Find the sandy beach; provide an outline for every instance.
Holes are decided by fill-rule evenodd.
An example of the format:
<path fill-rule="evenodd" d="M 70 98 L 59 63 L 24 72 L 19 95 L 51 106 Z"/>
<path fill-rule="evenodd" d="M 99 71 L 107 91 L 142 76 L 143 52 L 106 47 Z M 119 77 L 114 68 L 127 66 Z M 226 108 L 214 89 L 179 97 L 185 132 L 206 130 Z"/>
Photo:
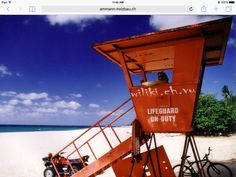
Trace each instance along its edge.
<path fill-rule="evenodd" d="M 80 134 L 86 130 L 84 129 L 80 130 L 64 131 L 25 132 L 15 133 L 0 133 L 0 143 L 1 141 L 0 150 L 1 163 L 0 168 L 0 177 L 43 177 L 43 172 L 44 168 L 43 163 L 41 159 L 45 156 L 50 152 L 55 153 Z M 219 161 L 226 164 L 226 165 L 230 166 L 235 176 L 236 174 L 236 170 L 234 169 L 236 166 L 236 136 L 235 134 L 228 137 L 195 137 L 199 150 L 201 157 L 206 153 L 209 146 L 214 150 L 211 152 L 210 159 L 213 161 Z M 164 145 L 165 149 L 173 166 L 174 165 L 179 162 L 181 156 L 184 140 L 185 137 L 181 134 L 156 134 L 158 145 Z M 129 138 L 131 135 L 131 127 L 118 127 L 114 129 L 121 136 L 123 140 Z M 111 177 L 115 176 L 111 168 L 98 176 L 102 177 Z M 97 151 L 100 149 L 104 149 L 104 143 L 100 142 L 99 137 L 96 141 Z"/>

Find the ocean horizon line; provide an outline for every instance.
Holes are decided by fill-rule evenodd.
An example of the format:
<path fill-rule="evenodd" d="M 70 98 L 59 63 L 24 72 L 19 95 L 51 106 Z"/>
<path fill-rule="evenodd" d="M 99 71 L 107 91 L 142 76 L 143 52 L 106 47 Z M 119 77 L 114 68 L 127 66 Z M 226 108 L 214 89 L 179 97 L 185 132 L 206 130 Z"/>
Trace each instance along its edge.
<path fill-rule="evenodd" d="M 74 130 L 88 128 L 92 126 L 90 125 L 48 125 L 30 124 L 0 124 L 0 133 L 21 132 L 28 132 L 45 131 L 59 131 Z"/>

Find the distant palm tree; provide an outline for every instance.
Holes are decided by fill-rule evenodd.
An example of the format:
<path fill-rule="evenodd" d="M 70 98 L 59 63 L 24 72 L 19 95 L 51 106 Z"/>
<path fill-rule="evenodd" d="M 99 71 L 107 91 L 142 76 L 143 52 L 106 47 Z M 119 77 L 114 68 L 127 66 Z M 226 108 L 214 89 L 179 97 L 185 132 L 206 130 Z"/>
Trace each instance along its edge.
<path fill-rule="evenodd" d="M 236 95 L 235 95 L 231 92 L 229 91 L 228 86 L 224 85 L 221 90 L 222 94 L 222 95 L 224 98 L 224 99 L 226 106 L 233 108 L 233 110 L 236 114 Z"/>
<path fill-rule="evenodd" d="M 221 90 L 222 91 L 222 95 L 226 101 L 230 99 L 231 95 L 230 90 L 229 92 L 228 86 L 224 85 Z"/>

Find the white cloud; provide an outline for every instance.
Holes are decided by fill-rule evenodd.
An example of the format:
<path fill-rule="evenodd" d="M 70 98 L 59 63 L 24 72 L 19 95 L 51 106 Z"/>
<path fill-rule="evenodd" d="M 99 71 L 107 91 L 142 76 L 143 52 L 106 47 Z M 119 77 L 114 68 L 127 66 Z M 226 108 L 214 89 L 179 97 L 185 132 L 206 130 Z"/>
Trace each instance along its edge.
<path fill-rule="evenodd" d="M 90 106 L 88 107 L 93 108 L 99 108 L 100 106 L 100 105 L 92 103 L 88 105 Z"/>
<path fill-rule="evenodd" d="M 0 113 L 8 113 L 13 112 L 11 111 L 15 108 L 14 107 L 13 105 L 0 105 Z"/>
<path fill-rule="evenodd" d="M 156 30 L 161 30 L 168 29 L 176 27 L 185 26 L 187 25 L 199 23 L 222 18 L 223 17 L 217 16 L 191 16 L 185 15 L 179 16 L 177 15 L 173 16 L 169 15 L 163 16 L 155 15 L 150 17 L 149 22 L 150 26 L 151 26 Z"/>
<path fill-rule="evenodd" d="M 80 30 L 82 30 L 86 27 L 88 26 L 95 21 L 99 20 L 102 21 L 107 21 L 107 19 L 111 16 L 99 15 L 48 15 L 46 17 L 48 21 L 51 25 L 59 25 L 76 24 L 78 27 L 79 25 Z"/>
<path fill-rule="evenodd" d="M 78 98 L 82 97 L 82 94 L 78 93 L 76 94 L 70 94 L 71 97 Z"/>
<path fill-rule="evenodd" d="M 97 112 L 97 115 L 100 116 L 104 116 L 110 113 L 110 111 L 105 111 L 104 110 Z"/>
<path fill-rule="evenodd" d="M 95 113 L 99 116 L 105 116 L 111 113 L 111 111 L 108 111 L 102 110 Z M 125 112 L 126 111 L 122 109 L 120 110 L 115 111 L 117 112 L 113 112 L 110 116 L 119 116 Z"/>
<path fill-rule="evenodd" d="M 74 110 L 66 109 L 62 111 L 63 114 L 68 115 L 77 115 L 81 113 L 82 112 L 78 112 Z"/>
<path fill-rule="evenodd" d="M 53 95 L 53 97 L 49 97 L 47 93 L 43 92 L 39 93 L 34 92 L 28 93 L 19 93 L 12 91 L 4 91 L 0 92 L 0 105 L 0 118 L 8 117 L 10 116 L 15 118 L 20 117 L 26 118 L 27 117 L 40 119 L 45 117 L 47 118 L 51 116 L 56 117 L 63 114 L 65 116 L 73 116 L 80 115 L 82 112 L 77 108 L 81 108 L 81 104 L 75 101 L 66 101 L 64 100 L 60 97 L 57 98 L 60 100 L 56 100 Z"/>
<path fill-rule="evenodd" d="M 58 101 L 54 103 L 54 106 L 58 108 L 75 109 L 74 110 L 79 108 L 80 107 L 82 106 L 77 102 L 73 101 L 68 102 L 64 101 Z"/>
<path fill-rule="evenodd" d="M 52 98 L 47 97 L 46 99 L 45 97 L 45 101 L 52 101 Z"/>
<path fill-rule="evenodd" d="M 11 76 L 12 74 L 6 66 L 2 65 L 0 65 L 0 77 L 3 77 L 8 75 Z"/>
<path fill-rule="evenodd" d="M 17 77 L 22 77 L 24 75 L 18 72 L 16 74 Z"/>
<path fill-rule="evenodd" d="M 36 112 L 41 113 L 55 113 L 59 110 L 56 108 L 48 108 L 40 107 L 36 109 Z"/>
<path fill-rule="evenodd" d="M 25 106 L 29 106 L 33 104 L 31 100 L 29 99 L 25 99 L 27 100 L 23 100 L 22 102 Z"/>
<path fill-rule="evenodd" d="M 43 106 L 49 106 L 51 103 L 47 101 L 45 102 L 41 102 L 40 105 Z"/>
<path fill-rule="evenodd" d="M 40 93 L 36 93 L 32 92 L 33 93 L 21 93 L 16 96 L 18 98 L 24 100 L 34 100 L 46 98 L 48 97 L 48 94 L 44 92 Z"/>
<path fill-rule="evenodd" d="M 37 102 L 34 102 L 33 105 L 38 106 L 41 104 Z"/>
<path fill-rule="evenodd" d="M 12 99 L 8 101 L 9 106 L 10 105 L 14 105 L 13 106 L 18 104 L 20 102 L 16 99 Z"/>
<path fill-rule="evenodd" d="M 0 77 L 10 76 L 14 75 L 18 77 L 19 77 L 23 76 L 24 75 L 18 72 L 16 73 L 15 74 L 11 72 L 7 66 L 0 64 Z"/>
<path fill-rule="evenodd" d="M 4 91 L 0 93 L 1 96 L 8 97 L 12 97 L 16 95 L 17 93 L 13 91 Z"/>
<path fill-rule="evenodd" d="M 42 114 L 38 112 L 26 112 L 25 115 L 27 117 L 33 117 L 37 118 L 41 116 L 42 116 Z"/>

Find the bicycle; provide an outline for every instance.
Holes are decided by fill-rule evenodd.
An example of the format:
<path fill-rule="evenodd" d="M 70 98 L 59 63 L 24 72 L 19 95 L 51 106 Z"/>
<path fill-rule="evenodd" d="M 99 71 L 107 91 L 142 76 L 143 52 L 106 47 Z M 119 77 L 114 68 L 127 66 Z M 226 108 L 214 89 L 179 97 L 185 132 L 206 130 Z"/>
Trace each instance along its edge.
<path fill-rule="evenodd" d="M 191 161 L 187 159 L 191 156 L 186 156 L 186 162 L 184 166 L 183 167 L 183 177 L 200 177 L 200 170 L 197 170 L 194 166 L 198 162 L 200 162 L 202 164 L 202 168 L 201 170 L 203 170 L 205 166 L 208 177 L 233 177 L 233 174 L 230 168 L 223 164 L 216 162 L 211 162 L 209 159 L 210 151 L 212 151 L 212 150 L 209 146 L 208 151 L 207 155 L 206 153 L 202 160 L 198 161 Z M 177 177 L 179 177 L 179 175 L 181 164 L 178 164 L 173 167 L 174 172 Z"/>

